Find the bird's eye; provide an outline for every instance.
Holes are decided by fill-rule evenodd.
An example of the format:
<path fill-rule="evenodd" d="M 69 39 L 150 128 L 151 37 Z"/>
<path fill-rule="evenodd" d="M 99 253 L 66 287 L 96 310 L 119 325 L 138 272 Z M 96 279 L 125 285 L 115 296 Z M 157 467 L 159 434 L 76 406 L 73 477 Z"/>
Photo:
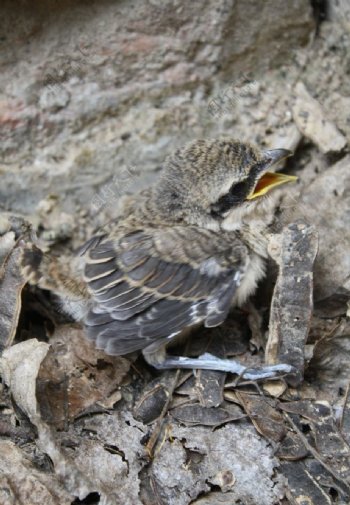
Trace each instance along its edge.
<path fill-rule="evenodd" d="M 249 185 L 247 181 L 243 181 L 238 183 L 231 186 L 230 190 L 230 194 L 239 202 L 245 199 L 245 198 L 249 192 Z"/>
<path fill-rule="evenodd" d="M 246 198 L 250 191 L 250 183 L 246 180 L 232 185 L 228 193 L 221 196 L 211 207 L 211 215 L 217 218 L 221 217 L 231 209 L 241 204 Z"/>

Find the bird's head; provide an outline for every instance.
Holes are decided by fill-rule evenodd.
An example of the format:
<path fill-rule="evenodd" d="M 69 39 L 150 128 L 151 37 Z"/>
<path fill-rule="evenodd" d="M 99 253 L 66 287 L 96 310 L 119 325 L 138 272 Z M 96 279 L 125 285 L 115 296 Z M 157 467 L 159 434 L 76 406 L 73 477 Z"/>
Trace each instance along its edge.
<path fill-rule="evenodd" d="M 177 150 L 166 159 L 164 170 L 156 189 L 156 198 L 159 206 L 165 214 L 176 221 L 181 221 L 202 226 L 215 228 L 224 220 L 232 215 L 241 220 L 254 212 L 267 194 L 274 188 L 284 183 L 296 180 L 296 177 L 269 171 L 271 167 L 293 153 L 285 149 L 276 149 L 263 151 L 249 144 L 227 138 L 220 138 L 211 140 L 196 140 Z"/>

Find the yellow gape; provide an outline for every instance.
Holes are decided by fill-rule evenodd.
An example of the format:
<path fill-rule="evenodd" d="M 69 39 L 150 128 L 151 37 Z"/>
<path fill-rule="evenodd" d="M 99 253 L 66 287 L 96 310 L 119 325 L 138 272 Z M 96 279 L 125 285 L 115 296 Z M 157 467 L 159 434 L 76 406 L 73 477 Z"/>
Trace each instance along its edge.
<path fill-rule="evenodd" d="M 294 182 L 297 180 L 297 176 L 292 176 L 280 173 L 266 172 L 258 181 L 255 187 L 252 192 L 248 195 L 247 199 L 250 200 L 263 195 L 270 191 L 273 188 L 279 185 L 289 182 Z"/>

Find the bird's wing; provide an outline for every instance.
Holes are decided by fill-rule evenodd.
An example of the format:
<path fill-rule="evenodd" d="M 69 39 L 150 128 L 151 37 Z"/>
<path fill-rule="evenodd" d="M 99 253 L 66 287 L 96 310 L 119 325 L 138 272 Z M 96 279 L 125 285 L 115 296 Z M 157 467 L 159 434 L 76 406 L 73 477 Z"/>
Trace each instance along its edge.
<path fill-rule="evenodd" d="M 94 304 L 85 320 L 88 336 L 95 341 L 97 347 L 104 349 L 108 354 L 121 355 L 153 345 L 157 347 L 160 342 L 171 338 L 179 333 L 185 328 L 202 321 L 207 326 L 216 326 L 224 321 L 230 308 L 233 297 L 243 275 L 247 256 L 247 248 L 235 237 L 197 228 L 176 226 L 162 229 L 145 229 L 123 234 L 119 237 L 103 237 L 87 246 L 85 253 L 85 276 Z"/>

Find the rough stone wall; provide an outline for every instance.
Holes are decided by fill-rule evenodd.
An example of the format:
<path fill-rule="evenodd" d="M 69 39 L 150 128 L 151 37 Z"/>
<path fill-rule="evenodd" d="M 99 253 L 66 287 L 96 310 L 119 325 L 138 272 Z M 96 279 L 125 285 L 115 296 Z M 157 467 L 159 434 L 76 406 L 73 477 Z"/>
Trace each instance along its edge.
<path fill-rule="evenodd" d="M 325 10 L 325 3 L 300 0 L 215 0 L 188 2 L 181 0 L 101 0 L 55 1 L 3 0 L 0 6 L 0 174 L 0 209 L 23 213 L 32 221 L 49 248 L 69 239 L 61 248 L 78 246 L 95 229 L 112 217 L 121 195 L 157 178 L 165 156 L 178 146 L 197 137 L 214 137 L 224 133 L 269 148 L 284 147 L 297 151 L 287 168 L 301 177 L 295 190 L 289 190 L 284 205 L 284 220 L 300 217 L 315 222 L 312 201 L 324 206 L 327 217 L 317 214 L 323 238 L 317 264 L 316 294 L 322 298 L 347 285 L 346 248 L 337 248 L 337 267 L 327 253 L 335 244 L 327 230 L 347 229 L 346 224 L 330 211 L 328 200 L 319 196 L 319 184 L 310 185 L 345 153 L 350 139 L 350 48 L 347 1 L 333 0 Z M 339 147 L 334 154 L 328 128 L 322 128 L 325 117 Z M 347 163 L 342 163 L 345 184 L 342 195 L 346 195 L 349 182 Z M 347 232 L 341 232 L 342 244 L 348 241 Z M 291 212 L 297 201 L 297 212 Z M 348 201 L 341 196 L 345 208 Z M 314 118 L 316 108 L 319 121 Z"/>
<path fill-rule="evenodd" d="M 232 83 L 240 86 L 248 75 L 257 80 L 270 69 L 292 63 L 296 51 L 307 44 L 313 32 L 314 23 L 310 6 L 305 0 L 282 1 L 278 0 L 218 0 L 189 2 L 172 0 L 54 2 L 49 0 L 37 2 L 4 0 L 0 7 L 0 90 L 1 172 L 0 207 L 33 214 L 39 202 L 50 194 L 57 199 L 61 208 L 72 212 L 80 208 L 94 215 L 94 209 L 91 203 L 94 193 L 129 167 L 133 167 L 137 173 L 153 172 L 160 167 L 164 156 L 179 144 L 198 136 L 214 136 L 221 132 L 235 134 L 232 122 L 241 121 L 235 114 L 227 115 L 225 124 L 208 106 L 211 100 L 224 92 Z"/>

